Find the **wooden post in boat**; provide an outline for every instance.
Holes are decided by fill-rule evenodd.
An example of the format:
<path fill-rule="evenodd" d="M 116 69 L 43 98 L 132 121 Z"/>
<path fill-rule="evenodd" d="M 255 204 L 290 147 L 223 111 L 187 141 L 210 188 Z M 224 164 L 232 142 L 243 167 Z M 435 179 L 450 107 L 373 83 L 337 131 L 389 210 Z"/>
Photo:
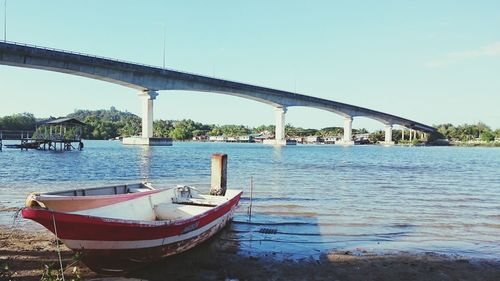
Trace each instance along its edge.
<path fill-rule="evenodd" d="M 227 186 L 227 154 L 213 154 L 211 160 L 211 184 L 210 195 L 223 196 L 225 195 Z"/>

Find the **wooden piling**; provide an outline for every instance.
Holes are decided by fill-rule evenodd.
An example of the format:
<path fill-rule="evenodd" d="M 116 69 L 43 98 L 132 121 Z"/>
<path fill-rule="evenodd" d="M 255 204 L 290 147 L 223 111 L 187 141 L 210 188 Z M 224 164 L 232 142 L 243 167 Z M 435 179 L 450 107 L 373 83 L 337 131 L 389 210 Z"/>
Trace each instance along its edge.
<path fill-rule="evenodd" d="M 227 187 L 227 154 L 213 154 L 211 160 L 211 184 L 210 195 L 223 196 L 225 195 Z"/>

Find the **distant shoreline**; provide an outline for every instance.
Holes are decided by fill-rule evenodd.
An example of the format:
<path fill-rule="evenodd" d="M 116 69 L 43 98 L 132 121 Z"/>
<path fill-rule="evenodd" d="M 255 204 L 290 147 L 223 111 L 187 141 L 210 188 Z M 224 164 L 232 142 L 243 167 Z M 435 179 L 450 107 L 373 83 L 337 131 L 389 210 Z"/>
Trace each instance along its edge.
<path fill-rule="evenodd" d="M 193 139 L 207 140 L 211 138 L 239 140 L 264 139 L 273 138 L 276 133 L 275 125 L 261 125 L 253 128 L 243 125 L 229 125 L 205 124 L 188 119 L 178 120 L 160 120 L 153 121 L 153 135 L 157 137 L 171 138 L 176 141 L 188 141 Z M 390 141 L 416 144 L 446 140 L 453 142 L 475 142 L 469 146 L 479 146 L 475 143 L 485 143 L 485 146 L 497 146 L 496 142 L 500 142 L 500 128 L 493 129 L 481 122 L 474 124 L 466 124 L 460 125 L 446 124 L 434 125 L 436 131 L 431 133 L 420 132 L 412 129 L 402 127 L 391 129 L 392 135 Z M 141 124 L 142 119 L 138 116 L 128 112 L 123 112 L 112 107 L 108 110 L 78 110 L 62 118 L 74 118 L 86 124 L 78 135 L 85 139 L 110 139 L 140 135 L 142 130 Z M 299 142 L 304 141 L 308 142 L 317 140 L 326 142 L 342 140 L 344 135 L 344 127 L 335 126 L 318 129 L 297 127 L 286 124 L 284 135 Z M 35 131 L 37 135 L 42 133 L 38 125 L 54 119 L 40 119 L 29 113 L 0 117 L 0 136 L 2 130 L 11 134 L 20 135 L 30 130 L 31 137 Z M 351 134 L 357 141 L 375 143 L 385 141 L 385 130 L 375 130 L 370 132 L 365 128 L 351 129 Z"/>
<path fill-rule="evenodd" d="M 397 143 L 389 146 L 423 146 L 432 147 L 445 146 L 468 147 L 500 147 L 500 142 L 480 143 L 453 142 L 445 144 L 419 143 L 421 144 L 401 143 Z M 236 143 L 240 144 L 244 143 L 261 144 L 256 142 L 231 142 L 217 141 L 195 140 L 174 140 L 174 142 L 187 143 L 193 142 L 194 143 L 220 143 L 229 144 Z M 343 146 L 342 144 L 326 143 L 298 143 L 298 145 L 318 145 L 339 146 Z M 369 143 L 367 144 L 356 144 L 356 146 L 387 146 L 382 143 Z"/>

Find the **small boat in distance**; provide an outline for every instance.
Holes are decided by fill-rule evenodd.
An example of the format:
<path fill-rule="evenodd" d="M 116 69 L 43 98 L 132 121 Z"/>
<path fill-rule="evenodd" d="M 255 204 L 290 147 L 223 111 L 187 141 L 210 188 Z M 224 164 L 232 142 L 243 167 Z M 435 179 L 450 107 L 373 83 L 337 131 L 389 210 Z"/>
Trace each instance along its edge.
<path fill-rule="evenodd" d="M 100 207 L 152 194 L 160 191 L 147 182 L 140 183 L 117 185 L 83 189 L 77 189 L 43 193 L 31 193 L 27 198 L 25 204 L 26 207 L 40 207 L 59 212 L 71 212 Z"/>
<path fill-rule="evenodd" d="M 204 195 L 194 188 L 187 186 L 179 186 L 174 188 L 143 191 L 113 195 L 89 195 L 94 197 L 105 196 L 135 195 L 135 197 L 112 203 L 107 202 L 101 206 L 68 211 L 57 211 L 50 208 L 55 201 L 40 201 L 44 204 L 31 204 L 22 210 L 22 217 L 36 221 L 52 232 L 69 248 L 82 254 L 82 261 L 90 268 L 95 271 L 109 274 L 120 274 L 136 269 L 163 257 L 173 255 L 187 250 L 198 245 L 212 236 L 225 226 L 232 218 L 242 194 L 241 190 L 226 190 L 224 195 Z M 71 195 L 66 196 L 56 195 L 62 197 L 81 197 L 78 204 L 83 204 L 94 201 L 84 199 L 88 195 L 103 189 L 87 189 L 82 197 L 77 191 L 77 196 Z M 38 199 L 49 198 L 45 195 Z M 36 200 L 31 202 L 40 202 Z"/>

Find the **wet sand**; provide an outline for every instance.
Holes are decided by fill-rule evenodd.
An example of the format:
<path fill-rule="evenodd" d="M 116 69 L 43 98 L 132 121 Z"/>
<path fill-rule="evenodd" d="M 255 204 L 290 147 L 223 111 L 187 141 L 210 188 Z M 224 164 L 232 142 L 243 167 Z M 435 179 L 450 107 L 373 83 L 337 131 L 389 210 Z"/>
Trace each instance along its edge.
<path fill-rule="evenodd" d="M 318 260 L 313 258 L 296 260 L 282 259 L 271 253 L 259 256 L 241 255 L 235 243 L 223 238 L 228 234 L 223 232 L 195 249 L 173 257 L 169 257 L 123 277 L 135 280 L 279 280 L 450 280 L 500 280 L 500 261 L 482 260 L 443 256 L 430 253 L 422 254 L 399 253 L 382 255 L 365 252 L 333 252 L 322 255 Z M 40 280 L 46 266 L 51 266 L 56 269 L 60 267 L 54 235 L 47 231 L 23 226 L 12 228 L 0 225 L 0 280 Z M 110 277 L 97 274 L 88 269 L 83 263 L 76 261 L 73 253 L 62 244 L 61 251 L 66 280 L 79 276 L 83 280 L 97 279 L 110 281 Z"/>

